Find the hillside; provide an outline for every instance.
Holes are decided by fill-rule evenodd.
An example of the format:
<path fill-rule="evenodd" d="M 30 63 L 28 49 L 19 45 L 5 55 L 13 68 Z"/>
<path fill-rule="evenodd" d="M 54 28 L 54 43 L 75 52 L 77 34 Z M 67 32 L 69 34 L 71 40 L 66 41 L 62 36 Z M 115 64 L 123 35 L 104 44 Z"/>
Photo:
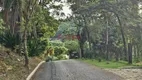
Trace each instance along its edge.
<path fill-rule="evenodd" d="M 0 47 L 0 80 L 25 80 L 28 75 L 36 66 L 41 60 L 38 58 L 30 58 L 29 61 L 30 62 L 29 67 L 30 68 L 29 71 L 24 67 L 24 60 L 23 56 L 21 56 L 16 53 L 15 53 L 8 49 L 3 47 Z"/>

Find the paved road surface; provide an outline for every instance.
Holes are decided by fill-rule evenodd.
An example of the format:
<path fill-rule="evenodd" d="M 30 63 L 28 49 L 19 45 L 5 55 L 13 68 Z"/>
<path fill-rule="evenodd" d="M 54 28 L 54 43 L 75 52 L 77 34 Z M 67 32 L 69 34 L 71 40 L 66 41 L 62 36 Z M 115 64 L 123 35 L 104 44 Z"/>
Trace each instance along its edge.
<path fill-rule="evenodd" d="M 49 62 L 42 65 L 41 67 L 34 76 L 33 79 L 34 80 L 122 80 L 122 78 L 118 76 L 113 74 L 113 73 L 108 72 L 101 69 L 93 66 L 86 63 L 74 60 L 60 60 L 62 61 Z"/>

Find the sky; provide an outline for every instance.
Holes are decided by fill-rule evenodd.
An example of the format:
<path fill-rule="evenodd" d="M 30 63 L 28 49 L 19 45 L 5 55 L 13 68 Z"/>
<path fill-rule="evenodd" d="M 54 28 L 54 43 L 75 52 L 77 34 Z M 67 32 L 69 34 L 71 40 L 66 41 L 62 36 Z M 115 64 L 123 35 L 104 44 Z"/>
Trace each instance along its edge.
<path fill-rule="evenodd" d="M 72 12 L 69 8 L 69 6 L 68 5 L 64 5 L 63 10 L 63 11 L 65 14 L 66 15 L 73 13 Z"/>
<path fill-rule="evenodd" d="M 140 8 L 139 12 L 141 15 L 142 11 L 142 3 L 137 4 L 139 5 L 139 10 Z"/>
<path fill-rule="evenodd" d="M 60 12 L 62 12 L 66 15 L 65 16 L 61 18 L 66 18 L 68 16 L 72 14 L 72 12 L 70 8 L 70 4 L 67 3 L 66 0 L 62 0 L 62 2 L 55 2 L 55 5 L 63 5 L 62 9 L 64 9 Z M 53 16 L 58 19 L 60 17 L 57 16 Z M 51 9 L 50 11 L 52 12 L 54 10 Z"/>

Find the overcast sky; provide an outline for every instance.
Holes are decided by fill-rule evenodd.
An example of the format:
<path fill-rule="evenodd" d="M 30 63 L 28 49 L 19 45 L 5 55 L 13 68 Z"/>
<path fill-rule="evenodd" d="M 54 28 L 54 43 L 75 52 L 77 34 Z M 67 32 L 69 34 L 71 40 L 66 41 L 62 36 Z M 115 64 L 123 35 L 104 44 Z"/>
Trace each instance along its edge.
<path fill-rule="evenodd" d="M 66 0 L 62 0 L 62 2 L 58 3 L 60 2 L 55 2 L 55 5 L 61 5 L 59 4 L 63 5 L 62 9 L 64 9 L 60 12 L 63 12 L 65 15 L 66 16 L 62 18 L 64 18 L 72 14 L 72 11 L 70 9 L 70 4 L 67 3 Z M 54 10 L 49 10 L 52 12 Z M 59 17 L 55 16 L 53 17 L 57 17 L 57 18 Z"/>

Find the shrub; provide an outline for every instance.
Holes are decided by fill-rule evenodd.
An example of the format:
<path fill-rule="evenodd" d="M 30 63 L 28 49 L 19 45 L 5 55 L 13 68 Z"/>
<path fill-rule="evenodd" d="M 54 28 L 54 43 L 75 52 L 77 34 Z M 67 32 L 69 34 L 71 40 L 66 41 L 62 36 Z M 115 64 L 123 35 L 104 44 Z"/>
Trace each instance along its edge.
<path fill-rule="evenodd" d="M 94 58 L 94 54 L 93 50 L 87 49 L 86 48 L 85 55 L 84 53 L 85 58 L 93 59 Z"/>
<path fill-rule="evenodd" d="M 68 55 L 62 54 L 58 56 L 57 55 L 58 60 L 64 60 L 68 59 L 67 56 Z"/>
<path fill-rule="evenodd" d="M 68 49 L 64 47 L 60 47 L 56 46 L 55 48 L 54 46 L 54 56 L 58 56 L 62 54 L 68 54 Z"/>
<path fill-rule="evenodd" d="M 79 45 L 77 41 L 65 41 L 64 43 L 66 48 L 70 51 L 77 51 L 78 52 Z"/>
<path fill-rule="evenodd" d="M 59 40 L 53 40 L 55 41 L 50 41 L 50 44 L 53 46 L 64 46 L 64 43 Z"/>
<path fill-rule="evenodd" d="M 16 34 L 12 34 L 10 30 L 6 30 L 8 31 L 4 31 L 6 32 L 0 35 L 0 43 L 4 45 L 5 47 L 9 48 L 14 49 L 15 46 L 20 44 L 20 40 L 21 42 L 20 37 L 18 33 Z"/>
<path fill-rule="evenodd" d="M 0 35 L 4 33 L 5 29 L 5 27 L 3 25 L 3 21 L 4 20 L 0 19 Z"/>
<path fill-rule="evenodd" d="M 41 54 L 45 51 L 46 47 L 48 44 L 49 43 L 45 40 L 29 39 L 31 40 L 28 40 L 28 44 L 27 45 L 28 49 L 28 53 L 30 54 L 27 54 L 31 57 L 35 56 L 39 56 Z"/>
<path fill-rule="evenodd" d="M 50 41 L 51 46 L 54 47 L 54 56 L 58 58 L 59 59 L 63 59 L 63 56 L 61 55 L 66 54 L 68 54 L 68 50 L 65 46 L 64 48 L 64 43 L 59 40 L 53 40 L 55 41 Z"/>

